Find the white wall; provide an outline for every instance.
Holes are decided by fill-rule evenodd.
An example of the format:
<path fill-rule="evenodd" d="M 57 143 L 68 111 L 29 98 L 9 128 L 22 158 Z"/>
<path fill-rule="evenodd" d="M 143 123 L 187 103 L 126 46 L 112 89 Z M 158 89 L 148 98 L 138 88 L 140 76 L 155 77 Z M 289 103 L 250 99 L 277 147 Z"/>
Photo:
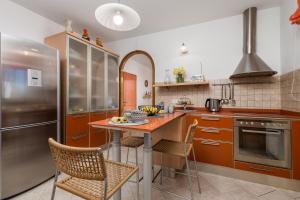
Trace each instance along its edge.
<path fill-rule="evenodd" d="M 151 105 L 152 103 L 152 98 L 150 98 L 144 99 L 143 97 L 146 91 L 151 92 L 152 92 L 152 87 L 151 89 L 152 81 L 152 66 L 149 59 L 146 56 L 142 55 L 135 55 L 129 59 L 124 67 L 124 71 L 129 73 L 134 74 L 137 76 L 137 106 L 142 105 Z M 148 87 L 145 87 L 144 84 L 145 80 L 148 80 Z"/>
<path fill-rule="evenodd" d="M 0 0 L 0 32 L 1 32 L 34 40 L 42 43 L 45 37 L 64 30 L 64 27 L 37 14 L 8 0 Z"/>
<path fill-rule="evenodd" d="M 145 50 L 153 56 L 156 66 L 156 81 L 163 81 L 165 69 L 171 69 L 176 66 L 183 65 L 187 68 L 187 73 L 186 80 L 192 75 L 200 73 L 200 62 L 203 62 L 203 71 L 206 75 L 206 79 L 217 79 L 228 78 L 234 70 L 242 57 L 243 39 L 243 16 L 239 15 L 199 24 L 151 34 L 108 43 L 107 42 L 106 46 L 113 49 L 123 56 L 132 51 L 138 49 Z M 264 61 L 275 70 L 280 71 L 280 8 L 277 7 L 258 11 L 257 42 L 257 52 Z M 189 54 L 185 55 L 181 55 L 179 50 L 180 46 L 184 42 L 189 50 Z"/>
<path fill-rule="evenodd" d="M 281 63 L 282 69 L 282 73 L 286 73 L 300 68 L 300 26 L 298 25 L 291 25 L 289 22 L 289 17 L 293 14 L 297 7 L 297 2 L 294 0 L 284 0 L 283 2 L 282 0 L 281 11 L 281 54 L 282 58 Z"/>

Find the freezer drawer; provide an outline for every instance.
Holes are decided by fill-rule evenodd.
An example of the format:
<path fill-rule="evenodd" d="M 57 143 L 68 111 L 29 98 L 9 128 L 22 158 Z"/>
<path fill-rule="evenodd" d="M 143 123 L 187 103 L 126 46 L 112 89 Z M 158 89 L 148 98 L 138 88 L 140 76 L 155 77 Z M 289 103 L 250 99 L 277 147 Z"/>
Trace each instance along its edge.
<path fill-rule="evenodd" d="M 9 197 L 29 189 L 46 180 L 54 175 L 55 169 L 52 161 L 48 144 L 48 137 L 56 138 L 57 128 L 56 123 L 46 125 L 28 128 L 24 128 L 6 131 L 2 131 L 1 134 L 2 138 L 1 147 L 2 181 L 2 192 L 1 199 Z"/>

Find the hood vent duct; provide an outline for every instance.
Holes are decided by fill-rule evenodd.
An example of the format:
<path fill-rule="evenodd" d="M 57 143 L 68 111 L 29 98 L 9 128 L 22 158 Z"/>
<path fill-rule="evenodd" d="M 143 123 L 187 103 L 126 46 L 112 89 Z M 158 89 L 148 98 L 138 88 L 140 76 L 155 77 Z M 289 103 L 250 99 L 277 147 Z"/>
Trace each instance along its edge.
<path fill-rule="evenodd" d="M 243 51 L 244 55 L 233 74 L 233 75 L 230 76 L 230 79 L 235 78 L 249 77 L 266 76 L 271 76 L 277 73 L 277 72 L 273 70 L 257 55 L 256 54 L 256 25 L 257 9 L 255 6 L 244 11 L 244 36 Z"/>

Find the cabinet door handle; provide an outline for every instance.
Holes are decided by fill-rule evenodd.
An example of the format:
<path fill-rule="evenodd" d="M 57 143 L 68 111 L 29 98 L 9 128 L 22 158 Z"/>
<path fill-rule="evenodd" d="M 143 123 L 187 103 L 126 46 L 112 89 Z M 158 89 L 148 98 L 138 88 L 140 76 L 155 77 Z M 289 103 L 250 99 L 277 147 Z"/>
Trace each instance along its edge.
<path fill-rule="evenodd" d="M 221 118 L 211 117 L 201 117 L 202 120 L 211 121 L 219 121 L 220 119 Z"/>
<path fill-rule="evenodd" d="M 77 134 L 72 136 L 73 141 L 74 140 L 78 140 L 87 136 L 88 136 L 88 133 L 79 133 Z"/>
<path fill-rule="evenodd" d="M 219 129 L 215 128 L 202 128 L 201 130 L 202 132 L 211 133 L 218 133 L 221 131 Z"/>
<path fill-rule="evenodd" d="M 204 140 L 206 141 L 201 141 L 201 144 L 208 145 L 216 146 L 220 146 L 220 143 L 215 141 L 210 141 Z"/>
<path fill-rule="evenodd" d="M 82 118 L 87 116 L 83 114 L 82 114 L 80 115 L 73 115 L 74 118 Z"/>
<path fill-rule="evenodd" d="M 248 168 L 255 170 L 268 172 L 272 172 L 272 170 L 271 169 L 261 168 L 253 166 L 251 166 Z"/>

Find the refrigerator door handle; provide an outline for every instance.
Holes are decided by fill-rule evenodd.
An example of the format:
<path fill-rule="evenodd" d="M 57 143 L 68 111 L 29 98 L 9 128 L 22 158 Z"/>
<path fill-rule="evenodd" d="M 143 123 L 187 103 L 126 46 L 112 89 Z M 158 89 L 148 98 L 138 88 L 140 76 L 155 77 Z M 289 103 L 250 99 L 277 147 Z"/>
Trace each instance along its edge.
<path fill-rule="evenodd" d="M 50 121 L 38 123 L 29 124 L 17 126 L 9 127 L 1 128 L 0 130 L 3 131 L 1 132 L 14 130 L 21 129 L 35 127 L 48 125 L 57 123 L 59 121 L 55 120 L 52 120 L 54 121 Z"/>

